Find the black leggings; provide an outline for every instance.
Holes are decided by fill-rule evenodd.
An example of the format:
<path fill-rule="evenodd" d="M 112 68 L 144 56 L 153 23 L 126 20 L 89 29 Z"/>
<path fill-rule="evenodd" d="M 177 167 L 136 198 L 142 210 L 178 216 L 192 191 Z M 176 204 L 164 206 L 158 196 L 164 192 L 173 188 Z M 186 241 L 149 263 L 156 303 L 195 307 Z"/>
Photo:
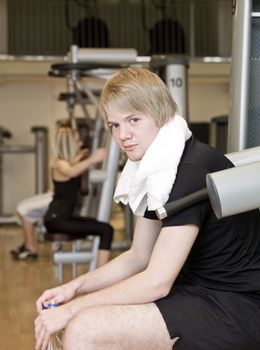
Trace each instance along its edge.
<path fill-rule="evenodd" d="M 49 233 L 62 233 L 74 235 L 81 234 L 85 234 L 86 236 L 91 235 L 95 236 L 96 235 L 100 236 L 100 240 L 99 249 L 110 250 L 113 237 L 113 228 L 109 223 L 101 222 L 91 218 L 77 217 L 71 217 L 67 218 L 44 219 L 44 224 L 46 228 Z"/>

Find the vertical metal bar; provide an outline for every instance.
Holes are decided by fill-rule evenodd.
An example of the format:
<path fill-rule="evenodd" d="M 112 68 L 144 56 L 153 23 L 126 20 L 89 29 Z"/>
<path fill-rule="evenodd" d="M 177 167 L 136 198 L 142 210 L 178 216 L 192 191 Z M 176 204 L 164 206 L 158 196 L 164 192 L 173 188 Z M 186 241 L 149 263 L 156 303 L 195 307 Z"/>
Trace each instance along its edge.
<path fill-rule="evenodd" d="M 3 213 L 3 155 L 2 151 L 3 143 L 3 137 L 0 133 L 0 217 Z"/>
<path fill-rule="evenodd" d="M 33 127 L 31 132 L 34 132 L 35 136 L 35 156 L 36 178 L 36 193 L 43 193 L 47 191 L 48 185 L 48 173 L 47 150 L 47 128 L 43 127 Z"/>
<path fill-rule="evenodd" d="M 247 123 L 248 101 L 249 79 L 249 61 L 250 47 L 251 25 L 252 0 L 237 0 L 233 10 L 233 28 L 232 51 L 231 80 L 230 90 L 231 100 L 230 117 L 228 127 L 228 152 L 240 151 L 246 147 Z"/>
<path fill-rule="evenodd" d="M 196 53 L 195 47 L 196 35 L 195 16 L 195 5 L 193 0 L 189 5 L 190 6 L 189 15 L 189 28 L 190 26 L 189 35 L 189 42 L 190 46 L 189 50 L 189 54 L 191 57 L 195 57 Z"/>
<path fill-rule="evenodd" d="M 112 204 L 113 196 L 116 180 L 119 160 L 120 150 L 113 138 L 111 138 L 108 154 L 107 165 L 107 176 L 102 186 L 99 207 L 97 216 L 97 220 L 105 222 L 109 222 L 111 214 L 112 208 Z"/>
<path fill-rule="evenodd" d="M 187 94 L 188 96 L 187 79 L 187 71 L 188 65 L 187 60 L 183 57 L 179 57 L 175 59 L 173 56 L 172 62 L 167 62 L 165 69 L 165 76 L 166 84 L 170 90 L 171 94 L 178 106 L 181 115 L 188 120 L 188 101 Z"/>

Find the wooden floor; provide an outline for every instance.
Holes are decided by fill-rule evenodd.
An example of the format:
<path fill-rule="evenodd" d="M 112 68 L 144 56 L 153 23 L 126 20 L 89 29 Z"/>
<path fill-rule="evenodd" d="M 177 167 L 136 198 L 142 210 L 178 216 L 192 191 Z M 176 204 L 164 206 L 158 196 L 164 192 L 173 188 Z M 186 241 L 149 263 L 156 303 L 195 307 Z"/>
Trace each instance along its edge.
<path fill-rule="evenodd" d="M 16 261 L 11 258 L 9 251 L 21 243 L 22 236 L 20 228 L 15 226 L 0 226 L 0 350 L 34 350 L 34 321 L 36 314 L 35 302 L 37 298 L 44 290 L 57 284 L 55 277 L 53 263 L 52 265 L 51 243 L 47 242 L 38 243 L 39 251 L 39 256 L 37 261 Z M 122 214 L 118 213 L 113 216 L 112 223 L 116 230 L 115 235 L 115 240 L 122 239 L 124 227 L 123 228 Z M 69 265 L 65 270 L 65 281 L 71 279 L 71 270 Z M 82 266 L 79 270 L 79 273 L 83 273 L 87 268 Z M 116 251 L 112 255 L 114 256 L 120 252 Z"/>

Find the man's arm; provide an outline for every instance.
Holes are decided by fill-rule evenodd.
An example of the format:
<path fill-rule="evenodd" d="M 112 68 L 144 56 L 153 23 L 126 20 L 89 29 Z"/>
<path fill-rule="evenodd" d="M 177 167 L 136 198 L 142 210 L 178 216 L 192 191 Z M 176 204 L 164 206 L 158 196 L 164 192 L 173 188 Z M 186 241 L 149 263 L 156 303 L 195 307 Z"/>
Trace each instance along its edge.
<path fill-rule="evenodd" d="M 161 222 L 157 220 L 149 220 L 138 216 L 136 223 L 135 230 L 133 237 L 133 241 L 130 249 L 109 262 L 98 269 L 84 275 L 84 276 L 72 281 L 73 285 L 77 292 L 77 294 L 88 293 L 113 285 L 142 271 L 148 266 L 152 252 L 161 228 Z"/>
<path fill-rule="evenodd" d="M 161 227 L 160 221 L 147 219 L 139 217 L 137 220 L 131 248 L 127 251 L 96 270 L 87 273 L 61 286 L 47 290 L 40 296 L 36 303 L 38 311 L 40 312 L 43 304 L 49 300 L 54 299 L 59 303 L 65 303 L 75 296 L 93 292 L 105 288 L 140 272 L 146 268 L 150 260 L 151 255 Z"/>
<path fill-rule="evenodd" d="M 154 247 L 149 241 L 155 241 L 155 232 L 143 231 L 145 238 L 141 243 L 147 242 L 148 246 L 135 247 L 138 251 L 137 256 L 143 252 L 144 256 L 143 264 L 147 265 L 145 269 L 139 272 L 135 268 L 124 273 L 120 268 L 118 277 L 104 275 L 108 270 L 101 268 L 97 270 L 95 275 L 90 282 L 87 276 L 77 286 L 79 293 L 85 291 L 94 291 L 74 299 L 66 304 L 54 309 L 41 312 L 35 322 L 35 329 L 37 341 L 36 349 L 38 350 L 43 342 L 47 344 L 48 334 L 52 333 L 65 327 L 70 320 L 79 312 L 90 307 L 104 305 L 114 305 L 143 304 L 152 302 L 167 295 L 170 289 L 183 265 L 198 234 L 198 227 L 194 225 L 187 225 L 183 226 L 167 227 L 162 229 Z M 142 228 L 146 230 L 149 225 L 147 219 L 142 219 L 143 225 L 139 227 L 137 233 L 142 235 Z M 147 258 L 152 249 L 152 254 L 147 264 Z M 96 280 L 99 275 L 104 280 L 100 281 Z M 109 284 L 105 282 L 106 278 L 110 281 Z M 46 335 L 46 329 L 48 329 L 48 333 Z M 139 240 L 140 239 L 136 239 L 136 244 Z M 133 260 L 134 266 L 137 266 Z M 110 285 L 113 280 L 114 284 Z M 103 289 L 97 290 L 98 287 Z M 103 273 L 99 273 L 102 269 Z"/>
<path fill-rule="evenodd" d="M 186 260 L 198 233 L 198 227 L 194 225 L 187 225 L 183 226 L 167 227 L 162 229 L 153 250 L 151 257 L 147 266 L 144 270 L 133 275 L 114 284 L 92 293 L 86 295 L 69 303 L 68 308 L 73 315 L 82 307 L 90 307 L 98 305 L 125 304 L 140 304 L 152 302 L 167 295 L 170 290 L 182 267 Z"/>
<path fill-rule="evenodd" d="M 142 270 L 133 259 L 134 255 L 124 261 L 124 256 L 120 257 L 106 267 L 98 269 L 97 271 L 77 279 L 74 287 L 79 295 L 85 294 L 64 305 L 64 310 L 67 317 L 71 317 L 83 308 L 101 305 L 139 304 L 152 302 L 167 295 L 185 262 L 198 233 L 198 227 L 194 225 L 187 225 L 183 226 L 167 227 L 162 229 L 154 247 L 150 244 L 148 237 L 151 232 L 145 232 L 144 235 L 147 238 L 143 240 L 139 250 L 138 254 L 144 255 Z M 137 234 L 142 234 L 140 226 Z M 148 263 L 148 257 L 151 251 L 151 256 Z M 146 240 L 148 247 L 143 245 Z M 115 262 L 122 262 L 121 266 Z M 147 229 L 148 224 L 143 227 Z M 146 248 L 149 252 L 147 256 Z M 156 238 L 152 236 L 153 241 Z M 134 267 L 131 267 L 131 261 Z M 139 242 L 138 238 L 135 242 Z"/>

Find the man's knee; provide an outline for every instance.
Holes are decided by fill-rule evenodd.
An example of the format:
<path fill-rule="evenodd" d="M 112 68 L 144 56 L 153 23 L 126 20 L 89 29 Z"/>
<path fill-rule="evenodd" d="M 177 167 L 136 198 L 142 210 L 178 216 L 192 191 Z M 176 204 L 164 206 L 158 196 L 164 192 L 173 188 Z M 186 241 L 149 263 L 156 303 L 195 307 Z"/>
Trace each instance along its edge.
<path fill-rule="evenodd" d="M 65 330 L 63 337 L 63 346 L 64 350 L 72 350 L 76 349 L 79 350 L 85 348 L 87 343 L 90 350 L 91 348 L 91 344 L 94 344 L 97 336 L 97 327 L 95 326 L 95 322 L 93 316 L 94 315 L 91 309 L 87 309 L 89 310 L 84 310 L 77 314 L 68 324 Z"/>

